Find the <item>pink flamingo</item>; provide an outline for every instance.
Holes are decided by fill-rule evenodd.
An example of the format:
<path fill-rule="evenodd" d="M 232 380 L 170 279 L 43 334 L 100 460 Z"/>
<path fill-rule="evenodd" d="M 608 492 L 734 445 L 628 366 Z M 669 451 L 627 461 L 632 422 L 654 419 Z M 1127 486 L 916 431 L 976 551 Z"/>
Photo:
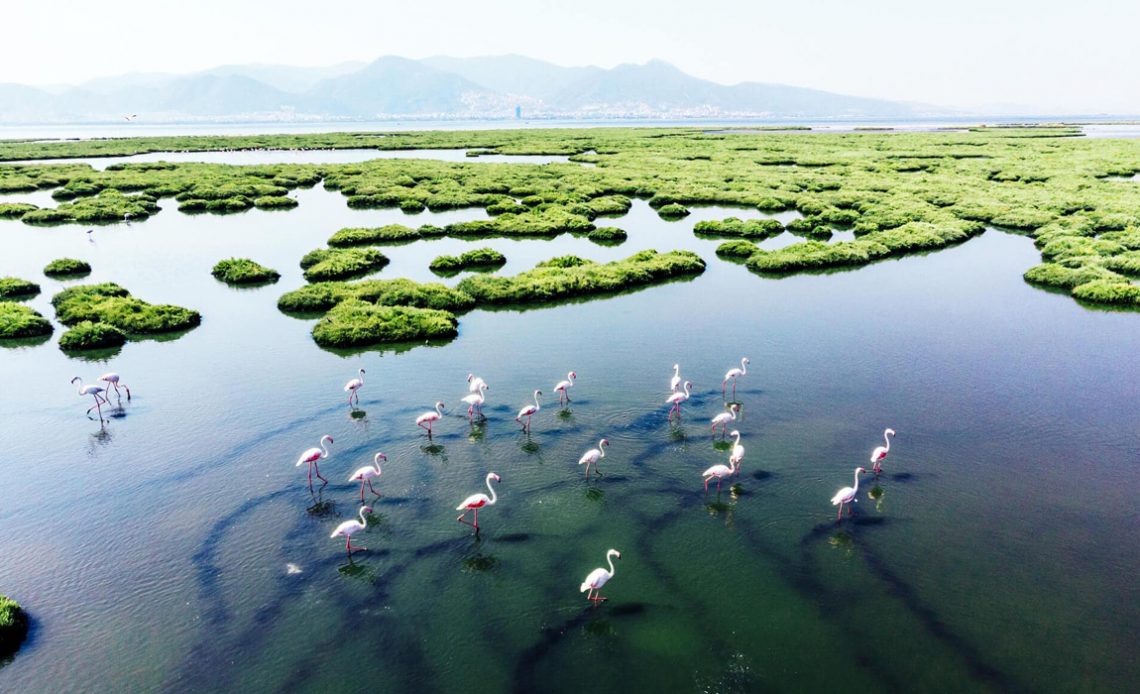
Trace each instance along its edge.
<path fill-rule="evenodd" d="M 682 382 L 682 378 L 679 374 L 679 364 L 673 364 L 674 373 L 670 380 L 670 391 L 674 393 L 677 392 Z"/>
<path fill-rule="evenodd" d="M 884 439 L 886 445 L 875 448 L 870 457 L 870 461 L 873 465 L 873 471 L 877 476 L 881 471 L 881 463 L 887 456 L 890 450 L 891 440 L 887 437 L 897 435 L 893 429 L 887 428 L 884 432 Z"/>
<path fill-rule="evenodd" d="M 468 410 L 469 420 L 472 420 L 474 411 L 478 408 L 481 417 L 485 418 L 482 412 L 482 407 L 485 401 L 485 392 L 488 387 L 485 383 L 481 383 L 477 392 L 465 396 L 460 400 L 469 405 Z"/>
<path fill-rule="evenodd" d="M 359 404 L 358 390 L 363 387 L 365 371 L 362 367 L 358 373 L 358 377 L 351 380 L 344 385 L 344 391 L 350 393 L 348 400 L 348 404 L 352 404 L 354 397 L 356 400 L 357 404 Z"/>
<path fill-rule="evenodd" d="M 741 433 L 737 430 L 735 430 L 730 434 L 735 437 L 735 441 L 730 458 L 730 462 L 733 462 L 736 466 L 735 473 L 739 473 L 741 463 L 745 454 L 745 449 L 740 443 Z"/>
<path fill-rule="evenodd" d="M 469 384 L 469 392 L 474 393 L 478 392 L 482 386 L 482 388 L 490 388 L 481 377 L 475 376 L 471 373 L 469 373 L 466 380 Z"/>
<path fill-rule="evenodd" d="M 353 548 L 351 545 L 351 536 L 367 527 L 367 523 L 364 514 L 372 512 L 372 508 L 368 506 L 362 506 L 359 511 L 360 521 L 352 520 L 345 521 L 338 525 L 330 536 L 330 539 L 338 536 L 342 536 L 346 537 L 346 549 L 350 556 L 353 551 L 367 551 L 366 547 Z"/>
<path fill-rule="evenodd" d="M 498 482 L 502 479 L 493 471 L 486 476 L 486 485 L 491 494 L 490 498 L 484 493 L 479 493 L 469 496 L 455 509 L 463 511 L 456 521 L 470 525 L 478 531 L 478 509 L 485 506 L 494 505 L 497 500 L 496 492 L 491 485 L 492 481 Z M 474 510 L 474 522 L 469 522 L 464 518 L 469 510 Z"/>
<path fill-rule="evenodd" d="M 593 601 L 595 605 L 608 599 L 600 596 L 600 589 L 615 575 L 615 568 L 613 564 L 612 558 L 621 558 L 620 552 L 615 549 L 609 549 L 606 556 L 609 567 L 608 571 L 603 567 L 596 568 L 589 574 L 580 586 L 580 592 L 588 592 L 587 599 Z"/>
<path fill-rule="evenodd" d="M 87 410 L 85 414 L 89 415 L 91 409 L 97 409 L 101 423 L 103 420 L 101 410 L 101 405 L 108 402 L 101 394 L 105 392 L 105 388 L 95 385 L 84 385 L 82 379 L 77 376 L 71 379 L 71 384 L 79 383 L 77 391 L 80 396 L 84 396 L 91 395 L 94 399 L 95 404 Z"/>
<path fill-rule="evenodd" d="M 523 425 L 523 431 L 529 433 L 530 429 L 531 417 L 541 409 L 539 403 L 539 398 L 543 393 L 539 390 L 535 390 L 533 395 L 535 403 L 533 406 L 529 405 L 522 408 L 516 417 L 516 421 Z M 521 421 L 524 416 L 528 420 L 524 423 Z"/>
<path fill-rule="evenodd" d="M 590 466 L 593 465 L 598 476 L 602 475 L 599 468 L 597 467 L 599 460 L 605 457 L 605 447 L 609 445 L 608 439 L 603 438 L 599 441 L 598 448 L 589 450 L 583 454 L 578 462 L 579 465 L 586 464 L 586 479 L 589 479 Z"/>
<path fill-rule="evenodd" d="M 715 437 L 715 431 L 718 426 L 722 428 L 722 439 L 725 435 L 727 430 L 727 423 L 737 421 L 737 414 L 739 410 L 739 404 L 734 403 L 727 408 L 730 411 L 721 413 L 711 419 L 711 432 Z"/>
<path fill-rule="evenodd" d="M 296 468 L 307 463 L 309 467 L 308 477 L 310 489 L 312 488 L 312 478 L 315 469 L 317 477 L 327 483 L 327 479 L 320 475 L 319 471 L 318 460 L 329 457 L 329 452 L 326 446 L 326 441 L 331 444 L 333 440 L 332 436 L 325 434 L 320 441 L 320 448 L 310 448 L 303 452 L 296 463 Z"/>
<path fill-rule="evenodd" d="M 668 414 L 670 420 L 675 412 L 679 418 L 681 413 L 680 407 L 682 403 L 688 400 L 691 394 L 690 391 L 692 385 L 690 381 L 685 381 L 684 386 L 684 392 L 675 392 L 668 397 L 664 404 L 672 405 Z"/>
<path fill-rule="evenodd" d="M 360 494 L 361 502 L 364 502 L 364 488 L 366 484 L 373 495 L 377 497 L 382 495 L 374 491 L 372 484 L 372 480 L 381 476 L 382 472 L 380 464 L 380 460 L 388 461 L 386 456 L 383 452 L 375 454 L 372 466 L 364 466 L 355 471 L 348 479 L 348 481 L 360 481 Z"/>
<path fill-rule="evenodd" d="M 831 499 L 831 504 L 839 506 L 837 520 L 841 518 L 844 505 L 857 502 L 856 498 L 859 482 L 859 474 L 864 473 L 865 469 L 858 466 L 855 470 L 854 486 L 841 488 Z M 851 508 L 849 505 L 848 510 L 848 515 L 851 516 Z"/>
<path fill-rule="evenodd" d="M 746 357 L 741 359 L 741 368 L 734 368 L 726 372 L 724 380 L 722 384 L 722 397 L 725 393 L 727 384 L 730 379 L 733 383 L 733 396 L 735 400 L 735 396 L 736 382 L 739 377 L 746 375 L 747 371 L 747 366 L 751 361 Z"/>
<path fill-rule="evenodd" d="M 720 492 L 722 479 L 735 473 L 735 461 L 730 457 L 728 467 L 722 464 L 714 465 L 703 472 L 705 490 L 706 494 L 708 490 L 708 484 L 714 476 L 718 481 L 718 493 Z"/>
<path fill-rule="evenodd" d="M 416 421 L 417 426 L 426 430 L 430 439 L 432 436 L 432 427 L 433 423 L 441 419 L 443 410 L 445 406 L 443 402 L 437 402 L 435 406 L 435 410 L 427 412 L 419 416 Z"/>
<path fill-rule="evenodd" d="M 100 376 L 97 380 L 107 383 L 109 388 L 114 388 L 117 395 L 121 398 L 119 390 L 120 385 L 126 390 L 128 397 L 128 401 L 131 400 L 131 393 L 129 388 L 126 383 L 121 383 L 119 374 L 111 371 Z"/>
<path fill-rule="evenodd" d="M 575 372 L 572 371 L 567 374 L 567 380 L 561 381 L 554 387 L 554 390 L 559 393 L 560 405 L 563 405 L 563 398 L 565 399 L 565 403 L 569 405 L 570 399 L 568 392 L 574 385 L 574 380 L 577 376 Z"/>

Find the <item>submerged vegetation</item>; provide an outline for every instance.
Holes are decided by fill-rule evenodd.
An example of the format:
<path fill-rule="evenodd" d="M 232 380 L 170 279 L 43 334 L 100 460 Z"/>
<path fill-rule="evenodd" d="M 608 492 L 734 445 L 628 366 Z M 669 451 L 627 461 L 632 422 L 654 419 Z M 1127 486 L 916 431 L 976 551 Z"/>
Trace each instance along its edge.
<path fill-rule="evenodd" d="M 84 276 L 91 273 L 91 266 L 86 262 L 81 260 L 70 258 L 61 258 L 51 261 L 43 270 L 45 276 L 52 277 Z"/>
<path fill-rule="evenodd" d="M 0 277 L 0 299 L 8 300 L 13 299 L 20 300 L 32 298 L 38 295 L 41 291 L 40 286 L 36 283 L 18 278 L 12 277 Z"/>
<path fill-rule="evenodd" d="M 27 306 L 10 301 L 0 301 L 0 339 L 13 339 L 39 337 L 50 335 L 53 330 L 51 323 L 38 312 Z"/>
<path fill-rule="evenodd" d="M 117 163 L 100 172 L 82 164 L 0 165 L 0 192 L 52 190 L 60 206 L 43 210 L 19 203 L 0 203 L 0 215 L 30 223 L 131 221 L 162 212 L 157 201 L 173 197 L 181 210 L 225 212 L 294 204 L 291 191 L 319 183 L 344 195 L 349 206 L 397 208 L 408 211 L 480 208 L 491 217 L 436 227 L 343 230 L 330 239 L 330 248 L 410 241 L 446 234 L 465 238 L 591 234 L 598 218 L 623 214 L 640 198 L 665 219 L 680 219 L 695 205 L 721 205 L 770 211 L 793 210 L 802 215 L 786 229 L 808 240 L 782 249 L 750 253 L 747 266 L 760 273 L 786 273 L 837 266 L 852 266 L 958 243 L 991 226 L 1031 236 L 1050 267 L 1027 272 L 1026 281 L 1070 290 L 1080 301 L 1133 304 L 1132 278 L 1138 276 L 1135 237 L 1140 231 L 1140 185 L 1106 179 L 1140 173 L 1140 141 L 1079 138 L 1074 127 L 994 127 L 924 133 L 864 131 L 839 135 L 749 130 L 708 132 L 695 128 L 636 128 L 559 130 L 442 131 L 235 136 L 165 137 L 45 142 L 0 141 L 0 160 L 122 155 L 172 150 L 193 151 L 252 148 L 459 149 L 498 154 L 558 154 L 595 164 L 559 163 L 544 165 L 441 162 L 424 159 L 380 159 L 350 164 L 229 166 L 219 164 Z M 728 220 L 696 224 L 696 234 L 758 240 L 776 233 L 775 222 Z M 313 272 L 312 280 L 344 279 L 376 268 L 358 256 L 344 256 Z M 852 229 L 856 240 L 822 244 L 835 229 Z M 619 240 L 615 231 L 588 236 L 607 243 Z M 742 260 L 746 245 L 721 246 Z"/>
<path fill-rule="evenodd" d="M 27 633 L 28 627 L 27 615 L 16 601 L 4 595 L 0 595 L 0 655 L 7 655 L 16 651 L 23 641 Z"/>
<path fill-rule="evenodd" d="M 201 319 L 197 311 L 171 305 L 157 305 L 148 303 L 130 295 L 129 291 L 114 283 L 108 282 L 94 285 L 81 285 L 65 289 L 51 298 L 57 317 L 63 324 L 81 332 L 69 337 L 70 331 L 61 338 L 61 347 L 66 343 L 69 349 L 76 349 L 91 342 L 112 339 L 106 325 L 129 337 L 176 332 L 196 327 Z"/>
<path fill-rule="evenodd" d="M 217 279 L 231 285 L 258 284 L 276 282 L 281 275 L 276 271 L 259 264 L 250 259 L 238 258 L 229 258 L 218 262 L 213 268 L 211 274 Z"/>
<path fill-rule="evenodd" d="M 490 269 L 500 267 L 506 263 L 506 257 L 501 253 L 490 248 L 479 248 L 464 253 L 458 256 L 442 255 L 435 258 L 430 264 L 430 269 L 438 274 L 454 274 L 466 269 Z"/>

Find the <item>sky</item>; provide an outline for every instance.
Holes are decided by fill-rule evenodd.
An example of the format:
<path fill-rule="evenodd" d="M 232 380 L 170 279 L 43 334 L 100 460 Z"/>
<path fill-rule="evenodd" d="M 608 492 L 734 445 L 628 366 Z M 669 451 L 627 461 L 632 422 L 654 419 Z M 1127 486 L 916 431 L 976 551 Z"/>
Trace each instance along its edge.
<path fill-rule="evenodd" d="M 5 31 L 0 46 L 0 82 L 31 84 L 75 84 L 91 78 L 133 72 L 190 72 L 223 64 L 250 63 L 320 65 L 392 55 L 419 58 L 435 55 L 472 56 L 514 53 L 565 65 L 614 65 L 660 58 L 695 76 L 726 84 L 752 80 L 972 110 L 1009 105 L 1047 114 L 1140 114 L 1140 43 L 1134 35 L 1140 23 L 1138 0 L 1088 0 L 1083 3 L 1011 0 L 928 2 L 921 0 L 682 1 L 678 0 L 425 0 L 398 2 L 387 0 L 197 0 L 192 4 L 145 0 L 6 0 L 0 6 Z"/>

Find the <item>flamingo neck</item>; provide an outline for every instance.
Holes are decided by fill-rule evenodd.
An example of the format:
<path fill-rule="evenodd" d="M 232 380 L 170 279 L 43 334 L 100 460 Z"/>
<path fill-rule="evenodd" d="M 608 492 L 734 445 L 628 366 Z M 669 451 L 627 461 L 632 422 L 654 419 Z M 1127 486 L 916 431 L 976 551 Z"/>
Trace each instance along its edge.
<path fill-rule="evenodd" d="M 320 441 L 320 445 L 323 452 L 321 458 L 328 458 L 329 452 L 326 446 L 325 440 L 326 439 L 322 437 Z"/>
<path fill-rule="evenodd" d="M 685 397 L 687 400 L 690 396 L 690 390 L 691 384 L 687 381 L 684 386 L 685 393 Z"/>
<path fill-rule="evenodd" d="M 607 556 L 607 561 L 610 569 L 609 573 L 611 578 L 612 578 L 616 571 L 612 561 L 613 553 L 608 551 Z"/>
<path fill-rule="evenodd" d="M 679 377 L 679 364 L 674 366 L 674 377 Z"/>
<path fill-rule="evenodd" d="M 496 490 L 492 487 L 491 482 L 492 479 L 489 475 L 486 480 L 486 485 L 491 494 L 491 497 L 487 505 L 494 505 L 497 500 Z"/>
<path fill-rule="evenodd" d="M 885 447 L 888 452 L 889 452 L 890 448 L 890 439 L 887 433 L 888 432 L 884 432 Z"/>
<path fill-rule="evenodd" d="M 746 375 L 747 371 L 747 360 L 746 362 L 743 358 L 741 361 L 742 368 L 741 371 L 741 375 Z"/>
<path fill-rule="evenodd" d="M 604 439 L 599 442 L 599 451 L 600 453 L 599 458 L 605 458 L 605 444 Z"/>
<path fill-rule="evenodd" d="M 361 370 L 360 368 L 358 377 L 362 385 L 364 384 L 364 380 L 365 372 L 362 368 Z"/>
<path fill-rule="evenodd" d="M 730 474 L 735 474 L 736 468 L 736 462 L 735 458 L 730 456 L 729 461 L 729 468 Z"/>
<path fill-rule="evenodd" d="M 739 432 L 735 435 L 735 441 L 734 446 L 739 446 L 740 442 L 741 436 Z"/>
<path fill-rule="evenodd" d="M 435 408 L 436 412 L 441 416 L 442 416 L 442 409 L 443 409 L 441 405 L 437 403 L 437 404 Z"/>
<path fill-rule="evenodd" d="M 365 508 L 361 507 L 358 514 L 361 520 L 362 526 L 367 527 L 367 522 L 365 518 Z"/>
<path fill-rule="evenodd" d="M 377 472 L 378 476 L 382 474 L 382 471 L 380 463 L 380 458 L 377 456 L 374 460 L 374 466 Z"/>
<path fill-rule="evenodd" d="M 539 397 L 537 392 L 535 392 L 533 396 L 536 410 L 540 409 L 539 401 Z"/>
<path fill-rule="evenodd" d="M 854 477 L 854 486 L 853 488 L 855 493 L 857 493 L 859 485 L 859 473 L 860 472 L 856 471 Z"/>

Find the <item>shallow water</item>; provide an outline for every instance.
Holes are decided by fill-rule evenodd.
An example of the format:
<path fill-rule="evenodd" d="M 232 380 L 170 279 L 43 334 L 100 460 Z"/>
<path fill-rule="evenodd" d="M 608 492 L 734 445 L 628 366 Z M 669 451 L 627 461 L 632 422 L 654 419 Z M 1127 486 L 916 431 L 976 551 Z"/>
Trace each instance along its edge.
<path fill-rule="evenodd" d="M 1140 342 L 1138 315 L 1087 310 L 1066 297 L 1030 288 L 1019 275 L 1040 260 L 1029 239 L 992 230 L 958 247 L 847 271 L 766 280 L 713 255 L 720 241 L 693 236 L 695 221 L 753 213 L 704 207 L 680 222 L 664 222 L 641 200 L 626 217 L 602 221 L 628 230 L 628 243 L 606 248 L 566 235 L 553 240 L 434 241 L 383 248 L 393 263 L 374 276 L 428 279 L 431 257 L 485 245 L 507 254 L 506 275 L 565 252 L 605 261 L 646 248 L 696 250 L 710 264 L 703 276 L 610 298 L 525 310 L 474 311 L 460 317 L 460 337 L 446 345 L 341 354 L 318 349 L 309 336 L 312 323 L 276 311 L 277 296 L 303 283 L 296 261 L 342 226 L 438 223 L 483 216 L 481 209 L 409 216 L 395 210 L 350 210 L 341 195 L 318 188 L 298 191 L 298 209 L 221 216 L 180 214 L 168 199 L 161 214 L 131 226 L 38 228 L 0 220 L 11 251 L 0 256 L 0 272 L 38 281 L 46 292 L 30 303 L 50 317 L 50 295 L 69 283 L 42 277 L 45 263 L 64 254 L 91 262 L 91 281 L 115 280 L 143 299 L 198 308 L 204 323 L 178 339 L 133 342 L 102 362 L 67 358 L 54 343 L 0 349 L 5 453 L 0 463 L 0 588 L 31 610 L 32 638 L 0 672 L 0 691 L 103 690 L 501 691 L 833 689 L 837 680 L 856 690 L 1127 690 L 1140 674 L 1132 649 L 1140 632 L 1140 525 L 1131 497 L 1140 484 L 1138 378 L 1131 362 Z M 736 491 L 703 493 L 700 472 L 729 455 L 708 435 L 707 420 L 724 408 L 719 381 L 742 355 L 753 361 L 737 392 L 747 453 Z M 349 561 L 331 529 L 357 512 L 357 486 L 343 481 L 379 449 L 388 454 L 372 525 L 359 539 L 370 550 Z M 104 426 L 82 415 L 88 405 L 66 381 L 114 369 L 135 394 Z M 865 461 L 887 425 L 899 432 L 879 481 L 864 476 L 854 518 L 838 524 L 828 500 Z M 246 255 L 283 273 L 277 285 L 235 291 L 208 275 L 214 261 Z M 482 512 L 479 538 L 455 522 L 455 506 L 493 470 L 502 476 L 497 505 Z M 605 606 L 590 609 L 577 586 L 611 546 L 623 552 Z M 295 457 L 326 432 L 336 439 L 321 470 L 333 483 L 311 496 Z M 674 361 L 696 387 L 679 426 L 666 422 L 664 400 Z M 458 406 L 471 370 L 489 381 L 486 424 L 472 427 Z M 604 435 L 611 441 L 599 480 L 586 483 L 575 460 Z M 529 437 L 520 432 L 512 416 L 536 387 L 548 394 Z M 430 443 L 412 423 L 439 398 L 451 407 Z M 571 406 L 560 412 L 550 388 L 572 368 L 579 374 Z M 348 408 L 341 387 L 361 367 L 368 369 L 359 412 Z"/>

